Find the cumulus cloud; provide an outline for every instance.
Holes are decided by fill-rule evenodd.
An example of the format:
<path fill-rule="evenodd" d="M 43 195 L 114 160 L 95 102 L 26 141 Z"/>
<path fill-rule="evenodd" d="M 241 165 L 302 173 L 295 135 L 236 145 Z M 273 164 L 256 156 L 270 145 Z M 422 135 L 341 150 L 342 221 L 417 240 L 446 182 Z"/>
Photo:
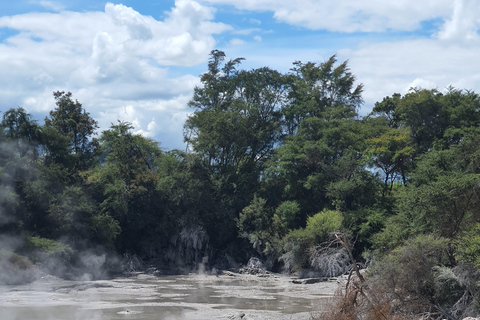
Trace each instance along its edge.
<path fill-rule="evenodd" d="M 361 112 L 364 115 L 370 112 L 375 102 L 396 92 L 404 94 L 412 87 L 433 88 L 443 90 L 450 85 L 460 89 L 468 89 L 480 92 L 480 67 L 477 62 L 480 51 L 478 44 L 478 32 L 480 28 L 480 4 L 477 0 L 433 1 L 403 1 L 399 2 L 377 1 L 352 2 L 348 0 L 334 2 L 303 0 L 294 4 L 286 1 L 274 1 L 264 0 L 235 2 L 228 0 L 205 0 L 209 3 L 229 4 L 245 10 L 260 11 L 272 11 L 277 19 L 297 26 L 343 32 L 379 31 L 387 35 L 390 30 L 414 30 L 434 19 L 433 28 L 428 33 L 414 34 L 408 37 L 379 37 L 355 43 L 342 42 L 340 47 L 328 47 L 322 46 L 316 49 L 310 47 L 286 48 L 275 48 L 275 56 L 270 58 L 272 48 L 266 48 L 264 52 L 256 52 L 247 56 L 248 60 L 267 61 L 271 67 L 291 66 L 293 60 L 323 62 L 334 53 L 338 53 L 339 60 L 348 60 L 352 71 L 365 86 L 364 96 L 365 104 Z"/>
<path fill-rule="evenodd" d="M 471 48 L 465 51 L 465 47 L 455 43 L 446 43 L 432 39 L 418 39 L 416 40 L 406 40 L 391 42 L 383 42 L 371 44 L 365 44 L 358 48 L 352 49 L 346 49 L 339 52 L 340 58 L 348 59 L 352 71 L 365 86 L 364 97 L 366 102 L 362 112 L 364 114 L 368 113 L 376 101 L 380 101 L 384 96 L 391 95 L 396 92 L 404 94 L 412 87 L 435 88 L 441 91 L 451 85 L 457 88 L 480 91 L 480 67 L 477 62 L 480 52 L 480 48 Z"/>
<path fill-rule="evenodd" d="M 112 123 L 115 124 L 117 120 L 130 122 L 134 127 L 134 133 L 142 135 L 160 142 L 162 147 L 170 148 L 174 146 L 178 147 L 182 145 L 183 141 L 183 125 L 190 111 L 185 108 L 191 95 L 181 95 L 173 99 L 167 100 L 157 99 L 145 100 L 141 101 L 135 100 L 130 101 L 124 100 L 115 100 L 119 108 L 111 109 L 108 112 L 102 111 L 98 113 L 97 118 L 101 127 L 107 129 Z"/>
<path fill-rule="evenodd" d="M 421 22 L 437 18 L 447 17 L 452 7 L 452 0 L 432 0 L 418 1 L 414 0 L 392 1 L 368 0 L 364 1 L 350 0 L 333 1 L 327 0 L 301 0 L 297 1 L 283 0 L 247 0 L 243 1 L 227 0 L 203 0 L 203 3 L 231 5 L 243 10 L 260 11 L 272 11 L 276 19 L 282 22 L 315 30 L 323 29 L 332 31 L 347 32 L 381 32 L 391 30 L 398 30 L 411 31 L 420 27 Z"/>
<path fill-rule="evenodd" d="M 169 68 L 192 66 L 206 61 L 209 53 L 217 45 L 213 36 L 231 29 L 228 25 L 214 21 L 214 9 L 190 0 L 177 0 L 174 7 L 165 14 L 165 19 L 159 20 L 143 15 L 131 8 L 120 4 L 107 3 L 104 12 L 80 12 L 62 11 L 58 13 L 31 13 L 0 17 L 0 27 L 18 31 L 0 43 L 0 60 L 9 62 L 0 65 L 0 108 L 4 109 L 21 105 L 31 112 L 46 112 L 54 108 L 52 92 L 58 90 L 71 91 L 94 118 L 109 126 L 127 105 L 141 113 L 135 117 L 131 111 L 127 117 L 119 118 L 134 122 L 135 127 L 148 133 L 160 132 L 163 124 L 171 123 L 173 118 L 184 119 L 187 111 L 185 96 L 190 96 L 194 87 L 198 82 L 197 75 L 172 75 Z M 181 136 L 182 122 L 175 131 Z M 156 125 L 148 127 L 154 117 Z M 174 111 L 165 108 L 175 104 Z M 55 3 L 40 1 L 45 6 Z M 181 102 L 180 117 L 177 108 Z"/>
<path fill-rule="evenodd" d="M 131 122 L 137 132 L 161 142 L 164 147 L 182 146 L 182 126 L 190 110 L 186 106 L 211 50 L 218 46 L 215 40 L 216 34 L 230 57 L 245 57 L 244 68 L 268 66 L 286 73 L 296 60 L 322 62 L 337 52 L 340 60 L 349 59 L 349 64 L 358 81 L 365 84 L 363 114 L 367 114 L 375 102 L 395 92 L 406 93 L 410 87 L 417 86 L 442 89 L 449 85 L 480 91 L 480 68 L 477 62 L 479 54 L 480 5 L 477 0 L 435 0 L 415 1 L 343 0 L 334 2 L 325 0 L 300 0 L 295 2 L 284 0 L 247 0 L 243 1 L 223 0 L 177 0 L 174 7 L 163 15 L 161 20 L 140 13 L 125 5 L 108 3 L 103 12 L 72 12 L 57 8 L 58 13 L 33 13 L 0 17 L 0 28 L 14 30 L 0 44 L 0 59 L 7 62 L 0 65 L 0 109 L 22 106 L 30 112 L 47 112 L 54 107 L 52 92 L 56 90 L 71 91 L 105 130 L 118 119 Z M 267 31 L 258 28 L 269 23 L 248 16 L 234 28 L 215 20 L 215 10 L 212 6 L 229 5 L 254 12 L 270 12 L 277 21 L 293 25 L 296 33 L 282 38 L 285 25 L 262 38 Z M 334 31 L 338 33 L 321 32 L 321 40 L 311 31 L 303 33 L 304 29 Z M 374 32 L 362 40 L 362 32 Z M 56 3 L 43 1 L 44 7 Z M 423 31 L 407 33 L 397 31 Z"/>
<path fill-rule="evenodd" d="M 475 0 L 455 0 L 453 13 L 450 19 L 447 20 L 438 34 L 440 40 L 470 42 L 475 42 L 479 41 L 480 19 L 479 15 L 480 11 L 480 3 Z"/>

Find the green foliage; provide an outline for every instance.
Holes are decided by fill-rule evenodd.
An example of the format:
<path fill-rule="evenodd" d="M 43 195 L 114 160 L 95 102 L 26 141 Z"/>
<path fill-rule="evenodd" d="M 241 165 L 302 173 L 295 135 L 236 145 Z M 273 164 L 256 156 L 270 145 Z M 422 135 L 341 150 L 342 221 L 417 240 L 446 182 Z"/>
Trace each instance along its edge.
<path fill-rule="evenodd" d="M 31 269 L 33 266 L 32 262 L 26 257 L 25 257 L 4 249 L 0 249 L 0 261 L 2 262 L 6 260 L 11 264 L 12 264 L 14 268 L 22 270 Z M 3 272 L 6 270 L 2 270 Z"/>
<path fill-rule="evenodd" d="M 350 263 L 346 253 L 335 246 L 325 250 L 320 245 L 329 239 L 329 234 L 340 229 L 355 238 L 354 256 L 358 260 L 361 252 L 370 252 L 377 265 L 372 272 L 394 288 L 407 300 L 413 297 L 451 308 L 457 296 L 447 297 L 449 291 L 460 292 L 457 268 L 468 266 L 476 272 L 480 270 L 480 226 L 480 98 L 477 93 L 449 88 L 444 92 L 414 88 L 405 95 L 395 94 L 376 104 L 371 114 L 363 119 L 356 113 L 362 102 L 363 85 L 357 83 L 346 62 L 338 63 L 335 55 L 323 63 L 295 62 L 288 75 L 266 67 L 249 70 L 241 69 L 242 58 L 226 61 L 223 51 L 214 50 L 189 103 L 194 111 L 184 125 L 184 138 L 188 145 L 186 151 L 163 151 L 157 142 L 134 133 L 131 123 L 118 121 L 95 139 L 97 123 L 69 93 L 54 92 L 55 106 L 41 127 L 22 107 L 4 112 L 0 126 L 0 234 L 30 236 L 29 246 L 46 255 L 63 255 L 69 257 L 82 246 L 105 246 L 120 253 L 136 254 L 145 259 L 191 259 L 183 265 L 195 264 L 204 254 L 212 258 L 227 254 L 242 262 L 250 254 L 260 254 L 274 264 L 280 258 L 290 270 L 306 267 L 337 265 L 340 271 Z M 406 283 L 412 275 L 420 280 Z M 58 240 L 67 241 L 70 247 L 64 247 Z M 477 283 L 470 276 L 468 283 Z"/>
<path fill-rule="evenodd" d="M 480 190 L 478 184 L 479 175 L 456 170 L 455 149 L 444 151 L 433 151 L 426 155 L 418 164 L 418 168 L 412 176 L 412 185 L 408 188 L 404 198 L 400 202 L 400 210 L 404 212 L 411 212 L 420 230 L 429 231 L 436 231 L 441 235 L 448 238 L 454 238 L 460 230 L 478 218 L 478 210 L 480 203 Z"/>
<path fill-rule="evenodd" d="M 348 229 L 350 234 L 355 235 L 355 248 L 357 252 L 362 253 L 363 258 L 366 258 L 364 254 L 365 254 L 374 247 L 375 240 L 379 242 L 383 245 L 387 242 L 385 238 L 381 240 L 377 238 L 379 234 L 386 236 L 392 236 L 391 232 L 379 233 L 385 228 L 387 229 L 397 225 L 389 222 L 389 218 L 394 214 L 388 212 L 389 207 L 386 203 L 382 205 L 364 207 L 356 210 L 343 212 L 344 219 L 343 223 Z M 399 239 L 395 239 L 394 246 L 400 244 Z M 396 236 L 398 233 L 394 233 Z"/>
<path fill-rule="evenodd" d="M 454 269 L 443 266 L 433 268 L 434 286 L 434 290 L 435 294 L 434 297 L 438 304 L 445 308 L 451 308 L 461 299 L 465 292 L 465 288 L 460 277 L 456 274 Z"/>
<path fill-rule="evenodd" d="M 416 88 L 411 89 L 404 97 L 396 93 L 391 97 L 387 97 L 381 102 L 376 104 L 371 115 L 377 115 L 385 118 L 388 122 L 390 127 L 395 128 L 408 127 L 417 154 L 428 152 L 435 146 L 443 148 L 460 143 L 464 135 L 469 129 L 477 127 L 480 123 L 480 115 L 479 111 L 480 101 L 479 95 L 474 92 L 459 90 L 449 86 L 446 93 L 444 94 L 435 89 L 431 90 Z"/>
<path fill-rule="evenodd" d="M 32 250 L 38 250 L 45 253 L 49 255 L 66 256 L 70 255 L 74 252 L 70 246 L 54 240 L 38 237 L 28 237 L 26 248 Z"/>
<path fill-rule="evenodd" d="M 258 252 L 263 253 L 270 253 L 269 250 L 274 242 L 279 240 L 274 238 L 277 236 L 274 231 L 272 223 L 272 213 L 265 207 L 266 203 L 266 200 L 255 196 L 250 205 L 244 208 L 240 214 L 237 223 L 237 228 L 238 226 L 240 236 L 249 240 L 249 241 Z"/>
<path fill-rule="evenodd" d="M 384 177 L 384 192 L 388 190 L 392 192 L 393 184 L 399 175 L 405 185 L 406 182 L 407 173 L 411 164 L 415 150 L 411 145 L 410 138 L 410 134 L 408 128 L 395 129 L 397 128 L 390 128 L 384 133 L 377 137 L 371 138 L 367 140 L 368 147 L 365 152 L 372 155 L 372 164 L 383 171 Z M 390 181 L 390 188 L 388 184 Z"/>
<path fill-rule="evenodd" d="M 335 54 L 325 62 L 318 64 L 311 62 L 303 63 L 299 61 L 295 62 L 290 75 L 290 86 L 289 97 L 291 102 L 283 109 L 287 134 L 294 135 L 297 131 L 303 121 L 308 118 L 323 118 L 328 120 L 350 118 L 355 117 L 357 108 L 363 103 L 361 95 L 363 90 L 363 85 L 354 85 L 356 78 L 349 70 L 347 61 L 336 66 L 337 59 Z"/>
<path fill-rule="evenodd" d="M 53 231 L 54 229 L 53 236 L 58 237 L 62 235 L 68 235 L 72 238 L 83 239 L 91 239 L 93 230 L 91 228 L 92 222 L 91 220 L 93 215 L 97 208 L 93 202 L 88 197 L 81 187 L 75 186 L 66 186 L 63 192 L 50 201 L 48 216 L 49 226 Z"/>
<path fill-rule="evenodd" d="M 115 242 L 115 248 L 121 252 L 133 252 L 149 259 L 151 253 L 164 247 L 175 230 L 169 230 L 168 215 L 169 211 L 168 205 L 158 187 L 159 178 L 158 166 L 163 154 L 157 143 L 140 135 L 135 135 L 130 131 L 134 128 L 128 123 L 119 121 L 116 125 L 112 125 L 110 130 L 104 131 L 99 139 L 100 147 L 104 156 L 104 163 L 88 173 L 86 180 L 91 191 L 95 193 L 99 203 L 100 212 L 93 216 L 94 230 L 106 227 L 96 238 L 110 245 Z"/>
<path fill-rule="evenodd" d="M 275 212 L 279 219 L 282 225 L 285 230 L 293 229 L 299 224 L 298 220 L 300 211 L 300 206 L 297 201 L 284 201 L 277 207 Z"/>
<path fill-rule="evenodd" d="M 381 292 L 386 296 L 396 300 L 397 305 L 396 308 L 407 314 L 415 314 L 432 310 L 432 306 L 437 305 L 442 306 L 442 304 L 451 302 L 445 300 L 445 285 L 448 285 L 442 279 L 442 274 L 438 272 L 439 268 L 448 261 L 448 256 L 446 250 L 449 240 L 429 234 L 417 236 L 409 239 L 404 245 L 399 247 L 383 258 L 373 263 L 369 271 L 370 284 L 373 290 Z"/>
<path fill-rule="evenodd" d="M 302 229 L 291 230 L 282 240 L 284 253 L 282 258 L 288 270 L 296 270 L 310 266 L 309 255 L 309 249 L 328 240 L 330 233 L 341 229 L 343 219 L 342 214 L 339 211 L 325 210 L 308 218 L 306 227 Z"/>
<path fill-rule="evenodd" d="M 95 236 L 94 236 L 98 243 L 102 243 L 108 248 L 114 248 L 114 242 L 119 234 L 121 233 L 121 228 L 118 221 L 111 217 L 109 214 L 101 212 L 93 216 L 91 224 Z"/>
<path fill-rule="evenodd" d="M 476 268 L 480 270 L 480 223 L 475 223 L 471 228 L 463 233 L 459 238 L 454 241 L 455 253 L 456 258 L 462 263 L 467 264 L 472 264 Z"/>
<path fill-rule="evenodd" d="M 286 200 L 296 200 L 301 207 L 301 219 L 306 220 L 307 215 L 328 208 L 335 208 L 341 210 L 351 210 L 366 205 L 370 205 L 375 202 L 376 188 L 373 174 L 365 168 L 362 158 L 365 137 L 368 133 L 367 128 L 364 123 L 353 119 L 344 119 L 327 121 L 320 118 L 308 118 L 303 121 L 296 135 L 289 138 L 276 151 L 276 155 L 267 171 L 267 179 L 271 179 L 282 191 L 281 197 Z M 305 226 L 300 224 L 295 227 Z"/>
<path fill-rule="evenodd" d="M 208 224 L 220 222 L 222 224 L 221 233 L 215 232 L 216 240 L 222 244 L 236 242 L 236 227 L 234 222 L 239 213 L 251 202 L 259 186 L 266 162 L 271 157 L 275 146 L 281 139 L 281 109 L 285 100 L 285 77 L 277 71 L 266 68 L 261 68 L 247 71 L 238 69 L 242 59 L 237 59 L 225 62 L 223 52 L 216 50 L 212 52 L 208 67 L 208 72 L 202 75 L 201 80 L 202 86 L 196 88 L 189 105 L 196 109 L 185 123 L 185 140 L 202 161 L 212 187 L 212 212 L 208 214 Z"/>
<path fill-rule="evenodd" d="M 396 196 L 397 201 L 396 214 L 390 218 L 384 230 L 374 236 L 374 242 L 376 247 L 381 250 L 392 248 L 411 236 L 426 233 L 432 233 L 450 239 L 456 239 L 462 232 L 470 230 L 470 228 L 479 218 L 478 211 L 480 204 L 480 192 L 478 181 L 480 177 L 477 172 L 477 162 L 476 158 L 478 143 L 478 139 L 466 135 L 464 140 L 446 150 L 433 150 L 417 158 L 416 168 L 411 174 L 411 182 L 403 191 L 398 190 Z"/>
<path fill-rule="evenodd" d="M 318 213 L 311 217 L 307 218 L 307 224 L 305 229 L 305 236 L 310 239 L 311 239 L 316 243 L 323 241 L 325 241 L 329 234 L 332 232 L 340 230 L 342 223 L 343 218 L 341 213 L 339 211 L 327 210 L 323 210 L 322 212 Z"/>
<path fill-rule="evenodd" d="M 40 136 L 39 128 L 36 121 L 32 120 L 32 116 L 26 112 L 23 108 L 20 107 L 16 109 L 8 109 L 3 115 L 0 125 L 0 136 L 10 143 L 12 148 L 14 148 L 20 158 L 30 155 L 31 159 L 36 159 L 38 156 L 38 152 L 37 148 L 39 144 Z"/>
<path fill-rule="evenodd" d="M 95 145 L 95 142 L 91 140 L 91 136 L 95 134 L 95 130 L 98 128 L 97 121 L 91 118 L 88 112 L 83 109 L 81 104 L 77 101 L 72 100 L 72 93 L 66 93 L 62 91 L 53 92 L 57 107 L 50 112 L 50 118 L 45 118 L 45 126 L 54 128 L 59 131 L 59 133 L 68 138 L 71 152 L 77 155 L 86 155 L 92 152 Z M 84 157 L 83 161 L 87 161 Z"/>

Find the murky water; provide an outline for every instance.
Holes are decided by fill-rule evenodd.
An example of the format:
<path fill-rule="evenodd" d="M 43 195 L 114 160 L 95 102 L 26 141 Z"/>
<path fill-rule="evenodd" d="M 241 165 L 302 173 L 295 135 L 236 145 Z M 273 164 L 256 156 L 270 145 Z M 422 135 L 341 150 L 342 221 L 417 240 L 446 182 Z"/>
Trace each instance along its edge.
<path fill-rule="evenodd" d="M 29 285 L 15 286 L 0 286 L 0 320 L 28 320 L 87 319 L 91 320 L 130 319 L 235 319 L 245 314 L 244 319 L 309 319 L 311 313 L 321 311 L 338 284 L 330 282 L 305 285 L 292 283 L 290 278 L 279 276 L 263 278 L 253 276 L 233 275 L 211 276 L 196 275 L 155 277 L 155 276 L 139 274 L 131 277 L 96 281 L 67 281 L 49 277 L 40 279 Z"/>

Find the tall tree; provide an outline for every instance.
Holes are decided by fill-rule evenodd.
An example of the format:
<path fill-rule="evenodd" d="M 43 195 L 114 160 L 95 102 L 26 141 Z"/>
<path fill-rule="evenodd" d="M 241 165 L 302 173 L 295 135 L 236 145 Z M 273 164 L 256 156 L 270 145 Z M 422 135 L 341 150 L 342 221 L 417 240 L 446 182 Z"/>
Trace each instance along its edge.
<path fill-rule="evenodd" d="M 65 137 L 69 145 L 70 153 L 77 158 L 77 165 L 86 166 L 91 158 L 97 141 L 93 137 L 96 133 L 96 129 L 98 128 L 97 121 L 91 118 L 90 114 L 83 109 L 82 105 L 76 100 L 72 101 L 72 93 L 61 91 L 57 91 L 53 93 L 56 103 L 56 108 L 50 112 L 50 117 L 45 117 L 45 127 L 52 128 L 56 130 Z"/>
<path fill-rule="evenodd" d="M 434 89 L 430 90 L 418 88 L 413 88 L 405 95 L 395 94 L 391 97 L 384 98 L 382 102 L 377 103 L 373 109 L 371 115 L 386 118 L 390 127 L 397 128 L 404 127 L 408 128 L 417 155 L 431 150 L 435 147 L 440 148 L 447 148 L 462 141 L 462 137 L 480 124 L 480 96 L 474 92 L 459 90 L 449 86 L 444 94 Z"/>
<path fill-rule="evenodd" d="M 207 73 L 201 76 L 202 86 L 196 88 L 189 105 L 196 109 L 185 125 L 185 138 L 195 153 L 199 155 L 210 172 L 212 181 L 217 191 L 217 220 L 226 221 L 225 236 L 235 241 L 235 227 L 234 219 L 253 197 L 263 173 L 265 161 L 271 157 L 274 147 L 281 139 L 281 113 L 286 97 L 285 77 L 277 71 L 267 68 L 261 68 L 247 71 L 238 69 L 243 59 L 239 58 L 225 62 L 225 54 L 220 51 L 212 51 Z"/>
<path fill-rule="evenodd" d="M 38 157 L 37 150 L 39 142 L 39 128 L 36 121 L 32 120 L 32 116 L 23 109 L 20 107 L 16 109 L 10 109 L 4 113 L 0 126 L 1 132 L 1 136 L 15 146 L 16 150 L 21 158 L 30 152 L 34 157 Z"/>
<path fill-rule="evenodd" d="M 335 54 L 325 62 L 319 64 L 311 62 L 303 63 L 299 61 L 295 62 L 290 75 L 290 85 L 289 98 L 290 102 L 284 109 L 286 128 L 287 133 L 291 135 L 296 133 L 299 126 L 304 119 L 311 117 L 318 117 L 328 119 L 335 119 L 350 118 L 356 116 L 357 110 L 363 102 L 362 98 L 363 86 L 362 84 L 355 85 L 356 77 L 350 72 L 347 61 L 336 66 L 337 59 Z"/>
<path fill-rule="evenodd" d="M 165 207 L 162 201 L 162 196 L 157 189 L 158 178 L 157 171 L 157 162 L 162 153 L 157 143 L 140 135 L 136 135 L 131 132 L 133 128 L 129 122 L 118 122 L 108 130 L 104 131 L 99 139 L 102 155 L 106 156 L 103 164 L 92 171 L 88 180 L 92 189 L 96 191 L 100 207 L 102 222 L 110 226 L 112 232 L 122 231 L 115 240 L 116 248 L 121 252 L 137 253 L 149 258 L 147 253 L 158 249 L 158 243 L 165 242 L 167 231 L 163 228 L 169 225 L 165 223 Z M 112 239 L 114 234 L 110 233 L 106 238 Z M 117 231 L 116 223 L 120 227 Z"/>

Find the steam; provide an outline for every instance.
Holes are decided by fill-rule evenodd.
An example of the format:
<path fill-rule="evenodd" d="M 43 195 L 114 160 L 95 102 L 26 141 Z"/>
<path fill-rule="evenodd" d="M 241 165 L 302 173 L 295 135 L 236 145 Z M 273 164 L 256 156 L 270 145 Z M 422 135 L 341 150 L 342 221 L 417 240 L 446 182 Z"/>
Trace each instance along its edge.
<path fill-rule="evenodd" d="M 88 244 L 77 239 L 69 239 L 68 235 L 61 239 L 53 240 L 38 238 L 40 244 L 33 244 L 31 234 L 21 234 L 19 230 L 25 229 L 18 225 L 24 222 L 21 218 L 30 216 L 16 192 L 16 186 L 21 179 L 32 177 L 37 171 L 37 162 L 29 156 L 29 152 L 33 152 L 35 147 L 25 140 L 0 141 L 0 284 L 16 284 L 29 283 L 46 274 L 51 274 L 63 278 L 89 280 L 106 278 L 110 271 L 121 271 L 121 261 L 116 254 L 101 247 L 90 248 Z M 65 215 L 79 211 L 67 201 L 59 205 L 62 209 L 59 213 Z M 71 197 L 84 196 L 80 190 Z M 72 223 L 77 223 L 74 216 Z"/>
<path fill-rule="evenodd" d="M 205 275 L 206 267 L 207 262 L 208 264 L 208 256 L 204 256 L 202 259 L 202 260 L 198 265 L 197 273 L 200 275 Z"/>
<path fill-rule="evenodd" d="M 195 225 L 190 226 L 184 226 L 180 232 L 171 239 L 171 246 L 166 255 L 167 259 L 175 266 L 186 268 L 198 268 L 199 273 L 204 273 L 206 265 L 208 261 L 209 239 L 206 231 L 201 226 Z"/>

